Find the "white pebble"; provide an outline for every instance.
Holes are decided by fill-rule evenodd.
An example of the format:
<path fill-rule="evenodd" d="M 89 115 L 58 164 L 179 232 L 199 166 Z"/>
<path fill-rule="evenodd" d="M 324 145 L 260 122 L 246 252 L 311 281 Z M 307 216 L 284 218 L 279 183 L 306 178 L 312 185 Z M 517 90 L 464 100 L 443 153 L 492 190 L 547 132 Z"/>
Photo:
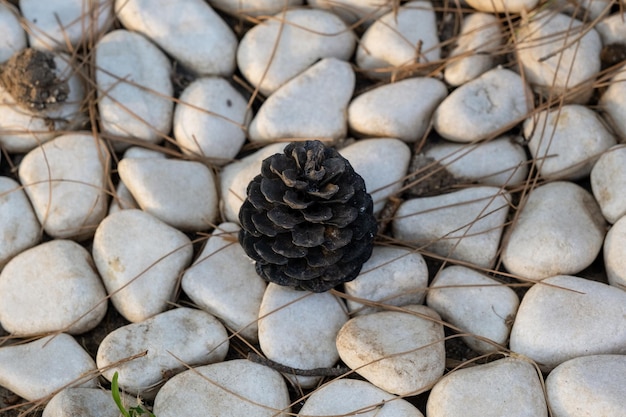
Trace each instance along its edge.
<path fill-rule="evenodd" d="M 599 208 L 590 193 L 574 183 L 560 181 L 550 183 L 537 187 L 528 194 L 526 201 L 522 204 L 516 220 L 508 231 L 504 241 L 501 258 L 504 265 L 510 273 L 529 279 L 538 279 L 561 274 L 574 274 L 581 271 L 593 262 L 601 248 L 605 232 L 605 223 Z"/>
<path fill-rule="evenodd" d="M 392 225 L 395 238 L 417 245 L 444 257 L 472 263 L 478 266 L 489 268 L 494 264 L 499 246 L 502 229 L 508 213 L 509 205 L 509 196 L 498 187 L 477 186 L 433 197 L 426 197 L 407 200 L 401 204 L 396 213 Z"/>
<path fill-rule="evenodd" d="M 312 7 L 331 11 L 349 24 L 362 23 L 367 26 L 380 17 L 392 10 L 392 6 L 378 0 L 308 0 L 307 3 Z"/>
<path fill-rule="evenodd" d="M 525 356 L 538 363 L 543 370 L 549 370 L 566 361 L 577 357 L 598 354 L 626 354 L 626 327 L 623 320 L 626 315 L 626 291 L 601 283 L 573 276 L 560 275 L 548 278 L 530 288 L 522 300 L 511 332 L 510 347 L 512 351 Z"/>
<path fill-rule="evenodd" d="M 249 16 L 264 16 L 276 14 L 286 8 L 288 9 L 294 7 L 302 5 L 303 0 L 217 0 L 211 0 L 210 5 L 215 8 L 222 11 L 238 17 Z"/>
<path fill-rule="evenodd" d="M 473 142 L 487 138 L 503 130 L 511 127 L 533 109 L 532 93 L 522 78 L 516 73 L 508 69 L 496 68 L 465 84 L 455 90 L 442 102 L 435 112 L 433 118 L 433 125 L 439 134 L 445 138 L 457 142 Z"/>
<path fill-rule="evenodd" d="M 66 388 L 61 391 L 50 400 L 43 411 L 42 417 L 76 417 L 76 412 L 80 410 L 80 417 L 119 417 L 121 412 L 113 400 L 111 391 L 104 390 L 100 388 Z M 137 405 L 138 399 L 133 401 L 133 398 L 120 392 L 120 396 L 124 405 L 130 407 Z"/>
<path fill-rule="evenodd" d="M 616 223 L 622 216 L 626 215 L 626 196 L 623 192 L 626 187 L 626 145 L 617 145 L 609 149 L 601 155 L 591 170 L 590 179 L 593 194 L 606 220 L 610 223 Z"/>
<path fill-rule="evenodd" d="M 333 58 L 325 58 L 290 80 L 269 97 L 261 106 L 255 117 L 250 124 L 248 133 L 250 141 L 263 143 L 288 138 L 326 138 L 337 139 L 345 137 L 347 130 L 347 107 L 355 86 L 355 75 L 350 64 L 344 61 Z"/>
<path fill-rule="evenodd" d="M 149 214 L 138 210 L 130 209 L 111 214 L 102 221 L 96 231 L 93 242 L 93 259 L 113 304 L 119 313 L 131 322 L 140 322 L 167 309 L 174 296 L 178 276 L 190 262 L 193 252 L 190 240 L 186 235 L 162 222 Z"/>
<path fill-rule="evenodd" d="M 354 98 L 348 108 L 348 121 L 351 130 L 361 135 L 372 137 L 391 137 L 400 139 L 406 142 L 414 142 L 421 138 L 430 124 L 432 113 L 447 94 L 447 88 L 444 83 L 434 78 L 419 78 L 407 79 L 372 89 Z"/>
<path fill-rule="evenodd" d="M 613 77 L 608 84 L 609 86 L 601 97 L 598 104 L 600 109 L 604 112 L 604 116 L 607 121 L 612 127 L 623 143 L 626 138 L 626 81 L 626 65 L 623 65 Z"/>
<path fill-rule="evenodd" d="M 2 33 L 0 36 L 0 64 L 3 64 L 10 59 L 13 54 L 26 48 L 27 46 L 27 42 L 26 33 L 20 24 L 18 17 L 20 12 L 13 6 L 4 3 L 0 5 L 0 26 Z"/>
<path fill-rule="evenodd" d="M 390 393 L 398 395 L 415 395 L 426 390 L 444 374 L 445 364 L 444 332 L 440 317 L 434 310 L 422 305 L 404 306 L 407 312 L 387 311 L 354 317 L 345 324 L 338 333 L 336 344 L 341 358 L 350 368 L 376 386 Z"/>
<path fill-rule="evenodd" d="M 616 43 L 623 43 L 626 38 L 626 14 L 617 12 L 602 19 L 594 26 L 601 38 L 604 46 Z"/>
<path fill-rule="evenodd" d="M 482 12 L 495 13 L 515 13 L 528 12 L 534 9 L 537 4 L 538 4 L 539 0 L 467 0 L 468 4 L 475 9 Z"/>
<path fill-rule="evenodd" d="M 608 232 L 604 241 L 603 252 L 604 264 L 609 284 L 621 289 L 626 290 L 626 260 L 623 254 L 626 246 L 626 215 L 617 220 Z"/>

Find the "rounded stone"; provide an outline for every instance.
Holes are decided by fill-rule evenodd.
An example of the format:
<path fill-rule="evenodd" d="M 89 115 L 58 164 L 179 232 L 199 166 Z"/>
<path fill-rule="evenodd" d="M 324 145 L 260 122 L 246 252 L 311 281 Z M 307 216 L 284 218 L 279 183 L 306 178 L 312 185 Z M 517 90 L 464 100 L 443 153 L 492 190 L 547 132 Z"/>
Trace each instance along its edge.
<path fill-rule="evenodd" d="M 235 1 L 229 0 L 212 0 L 210 4 L 213 7 L 226 13 L 239 17 L 245 17 L 249 16 L 253 17 L 273 15 L 281 11 L 286 8 L 288 9 L 302 5 L 304 1 L 300 0 L 239 0 Z"/>
<path fill-rule="evenodd" d="M 43 411 L 42 417 L 76 417 L 76 412 L 80 412 L 80 417 L 119 417 L 120 411 L 118 407 L 113 400 L 111 391 L 104 390 L 100 388 L 66 388 L 55 395 L 48 403 Z M 120 396 L 125 407 L 132 407 L 138 404 L 139 399 L 135 399 L 121 392 Z"/>
<path fill-rule="evenodd" d="M 626 22 L 623 11 L 622 13 L 615 13 L 601 19 L 594 27 L 600 35 L 604 46 L 617 43 L 623 43 L 626 36 Z"/>
<path fill-rule="evenodd" d="M 626 81 L 626 65 L 623 65 L 613 77 L 608 84 L 609 86 L 601 97 L 598 104 L 600 109 L 604 112 L 604 116 L 607 121 L 612 127 L 623 143 L 626 138 Z"/>
<path fill-rule="evenodd" d="M 603 252 L 604 264 L 609 284 L 621 289 L 626 290 L 626 260 L 623 255 L 626 242 L 626 216 L 619 219 L 609 230 L 604 241 L 604 248 Z"/>
<path fill-rule="evenodd" d="M 0 28 L 2 28 L 2 36 L 0 36 L 0 64 L 3 64 L 11 58 L 11 56 L 27 47 L 27 40 L 26 33 L 22 27 L 18 18 L 19 12 L 15 7 L 8 4 L 0 4 Z"/>
<path fill-rule="evenodd" d="M 479 11 L 491 13 L 519 13 L 533 10 L 540 0 L 467 0 L 467 2 L 470 6 Z"/>
<path fill-rule="evenodd" d="M 593 194 L 606 220 L 610 223 L 616 223 L 622 216 L 626 215 L 626 196 L 623 192 L 626 187 L 626 145 L 616 145 L 603 153 L 598 159 L 591 171 L 590 177 L 590 181 Z"/>

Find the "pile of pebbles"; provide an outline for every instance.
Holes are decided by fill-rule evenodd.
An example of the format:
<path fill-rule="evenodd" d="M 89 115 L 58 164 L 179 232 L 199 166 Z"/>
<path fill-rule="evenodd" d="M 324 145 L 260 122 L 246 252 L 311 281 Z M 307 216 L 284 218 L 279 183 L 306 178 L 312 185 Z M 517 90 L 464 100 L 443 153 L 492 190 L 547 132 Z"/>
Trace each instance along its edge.
<path fill-rule="evenodd" d="M 626 114 L 626 67 L 619 59 L 626 45 L 626 18 L 612 1 L 467 0 L 462 9 L 438 2 L 358 0 L 100 0 L 0 1 L 0 170 L 0 324 L 4 332 L 0 349 L 0 385 L 43 409 L 43 416 L 118 416 L 107 388 L 116 371 L 130 407 L 139 399 L 153 406 L 154 415 L 277 416 L 281 415 L 472 416 L 626 416 L 626 376 Z M 335 145 L 365 181 L 381 226 L 373 253 L 358 278 L 331 292 L 315 294 L 263 282 L 237 242 L 238 214 L 247 186 L 266 157 L 282 151 L 287 141 L 314 138 Z M 100 337 L 96 351 L 90 352 L 77 339 L 100 328 L 113 310 L 123 318 L 122 325 Z M 451 357 L 451 344 L 467 347 L 468 357 Z M 248 351 L 271 361 L 247 359 Z"/>

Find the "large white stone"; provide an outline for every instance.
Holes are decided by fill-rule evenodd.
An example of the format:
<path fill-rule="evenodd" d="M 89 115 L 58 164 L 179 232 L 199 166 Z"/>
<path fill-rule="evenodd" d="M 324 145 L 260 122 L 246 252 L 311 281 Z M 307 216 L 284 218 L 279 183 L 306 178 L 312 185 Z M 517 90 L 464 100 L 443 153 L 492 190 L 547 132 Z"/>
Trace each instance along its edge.
<path fill-rule="evenodd" d="M 237 40 L 232 30 L 212 8 L 204 0 L 184 0 L 173 2 L 169 0 L 115 0 L 115 7 L 116 15 L 126 29 L 138 32 L 149 38 L 186 68 L 200 75 L 220 75 L 227 76 L 231 75 L 235 68 L 235 56 L 237 45 Z"/>
<path fill-rule="evenodd" d="M 209 160 L 215 164 L 221 165 L 227 163 L 236 156 L 245 141 L 247 127 L 251 114 L 244 98 L 226 79 L 215 77 L 208 77 L 195 80 L 184 90 L 180 97 L 174 113 L 173 130 L 177 144 L 185 154 Z"/>
<path fill-rule="evenodd" d="M 392 10 L 392 5 L 378 0 L 308 0 L 307 2 L 311 7 L 323 9 L 331 11 L 349 24 L 362 23 L 368 25 L 378 18 Z"/>
<path fill-rule="evenodd" d="M 114 306 L 130 322 L 140 322 L 166 310 L 173 298 L 178 276 L 191 261 L 193 250 L 189 238 L 181 232 L 164 223 L 147 213 L 138 210 L 130 209 L 117 212 L 106 217 L 97 228 L 93 242 L 93 258 Z"/>
<path fill-rule="evenodd" d="M 93 269 L 91 256 L 88 251 L 78 244 L 69 240 L 52 240 L 22 252 L 10 261 L 0 273 L 0 322 L 3 328 L 14 335 L 32 335 L 58 331 L 62 331 L 73 334 L 79 334 L 90 330 L 98 325 L 106 313 L 107 309 L 106 293 L 100 278 Z"/>
<path fill-rule="evenodd" d="M 470 6 L 479 11 L 491 13 L 519 13 L 533 10 L 540 0 L 467 0 L 467 2 Z"/>
<path fill-rule="evenodd" d="M 504 265 L 510 273 L 529 279 L 540 279 L 560 274 L 574 274 L 581 271 L 592 263 L 601 249 L 605 231 L 605 223 L 599 208 L 590 193 L 574 183 L 560 181 L 546 184 L 533 189 L 522 204 L 517 216 L 504 238 L 501 258 Z"/>
<path fill-rule="evenodd" d="M 310 369 L 333 366 L 339 357 L 335 343 L 336 334 L 348 319 L 345 306 L 340 299 L 329 293 L 315 293 L 301 291 L 271 283 L 267 287 L 260 307 L 258 324 L 259 330 L 259 342 L 261 349 L 267 358 L 287 366 L 299 369 Z M 315 386 L 321 377 L 285 375 L 295 383 L 304 388 L 310 388 Z"/>
<path fill-rule="evenodd" d="M 496 68 L 483 74 L 479 77 L 454 90 L 438 107 L 433 116 L 433 125 L 439 134 L 445 138 L 457 142 L 473 142 L 488 138 L 512 127 L 528 115 L 533 108 L 532 99 L 532 93 L 522 78 L 516 73 L 510 70 L 502 68 Z"/>
<path fill-rule="evenodd" d="M 549 370 L 566 361 L 577 357 L 598 354 L 626 354 L 626 327 L 623 320 L 626 315 L 626 292 L 605 284 L 573 276 L 561 275 L 546 279 L 530 288 L 522 300 L 511 332 L 510 345 L 511 350 L 527 357 L 536 362 L 544 370 Z"/>
<path fill-rule="evenodd" d="M 433 387 L 428 399 L 426 411 L 429 417 L 461 416 L 472 417 L 548 417 L 548 411 L 542 387 L 542 382 L 533 365 L 527 361 L 515 358 L 505 358 L 487 364 L 470 367 L 452 372 L 447 375 Z"/>
<path fill-rule="evenodd" d="M 621 140 L 620 143 L 626 141 L 626 81 L 626 64 L 619 69 L 617 74 L 609 81 L 609 86 L 601 97 L 598 104 L 600 109 L 604 112 L 604 116 L 607 121 L 613 128 Z"/>
<path fill-rule="evenodd" d="M 97 374 L 96 364 L 92 358 L 72 336 L 64 333 L 60 333 L 23 344 L 9 346 L 0 348 L 0 385 L 29 401 L 42 400 L 64 387 L 68 386 L 87 387 L 95 387 Z"/>
<path fill-rule="evenodd" d="M 626 291 L 626 260 L 624 256 L 624 249 L 626 246 L 626 216 L 622 216 L 609 230 L 604 241 L 604 247 L 603 251 L 604 263 L 609 284 L 613 285 Z"/>
<path fill-rule="evenodd" d="M 347 130 L 347 107 L 355 86 L 355 75 L 350 64 L 344 61 L 334 58 L 325 58 L 290 80 L 283 85 L 264 102 L 250 124 L 248 133 L 250 141 L 263 143 L 290 138 L 320 138 L 339 139 L 345 137 Z"/>
<path fill-rule="evenodd" d="M 590 178 L 591 188 L 594 196 L 606 220 L 610 223 L 616 223 L 622 216 L 626 215 L 626 194 L 622 192 L 626 187 L 626 145 L 617 145 L 609 149 L 600 156 L 591 171 Z"/>
<path fill-rule="evenodd" d="M 333 14 L 322 10 L 297 8 L 281 12 L 250 29 L 244 36 L 237 51 L 237 63 L 241 72 L 252 85 L 258 88 L 262 95 L 269 95 L 309 68 L 320 59 L 331 58 L 348 61 L 354 52 L 355 40 L 353 33 L 341 19 Z M 330 86 L 324 93 L 329 94 L 333 92 Z"/>
<path fill-rule="evenodd" d="M 162 51 L 141 34 L 120 29 L 107 33 L 97 44 L 95 50 L 96 71 L 95 78 L 98 89 L 98 108 L 103 133 L 120 137 L 137 139 L 150 143 L 159 143 L 170 130 L 173 110 L 173 86 L 170 78 L 172 69 L 168 59 Z M 119 148 L 125 147 L 125 142 L 115 144 Z"/>
<path fill-rule="evenodd" d="M 41 224 L 48 235 L 57 238 L 69 238 L 80 240 L 91 237 L 99 223 L 106 216 L 108 200 L 106 191 L 110 166 L 110 155 L 103 141 L 89 133 L 81 132 L 62 135 L 34 149 L 25 156 L 19 167 L 19 178 Z"/>
<path fill-rule="evenodd" d="M 1 30 L 0 41 L 0 64 L 4 64 L 15 53 L 27 47 L 27 42 L 26 33 L 20 24 L 18 17 L 20 12 L 14 7 L 8 4 L 4 4 L 0 4 L 0 26 Z"/>
<path fill-rule="evenodd" d="M 343 362 L 357 373 L 379 388 L 396 395 L 415 395 L 426 390 L 444 374 L 445 364 L 444 332 L 440 317 L 434 310 L 422 305 L 412 305 L 403 307 L 408 311 L 387 311 L 358 316 L 351 319 L 340 329 L 336 342 L 338 351 Z"/>
<path fill-rule="evenodd" d="M 290 413 L 290 400 L 287 387 L 281 375 L 271 368 L 242 359 L 223 362 L 194 368 L 177 375 L 168 381 L 159 392 L 154 403 L 154 414 L 159 417 L 204 416 L 211 417 L 287 417 Z"/>
<path fill-rule="evenodd" d="M 134 323 L 118 328 L 106 336 L 99 345 L 96 361 L 99 369 L 104 369 L 103 376 L 111 381 L 115 372 L 119 373 L 118 380 L 120 388 L 127 392 L 145 397 L 152 398 L 167 378 L 187 369 L 188 366 L 197 366 L 222 361 L 228 352 L 229 340 L 224 326 L 213 316 L 203 311 L 189 308 L 176 308 L 138 323 Z M 143 353 L 147 354 L 130 361 L 124 361 L 124 359 Z"/>
<path fill-rule="evenodd" d="M 361 135 L 372 137 L 391 137 L 400 139 L 407 142 L 414 142 L 422 138 L 431 121 L 431 116 L 435 109 L 447 94 L 447 88 L 444 83 L 434 78 L 419 77 L 404 80 L 372 89 L 354 98 L 348 108 L 348 121 L 351 130 Z"/>
<path fill-rule="evenodd" d="M 214 175 L 208 167 L 199 162 L 174 159 L 154 158 L 123 158 L 118 165 L 118 171 L 121 178 L 142 210 L 146 211 L 162 221 L 179 229 L 197 231 L 205 230 L 213 226 L 218 213 L 218 198 Z"/>
<path fill-rule="evenodd" d="M 213 7 L 222 11 L 239 17 L 255 16 L 264 16 L 276 14 L 284 9 L 303 5 L 304 0 L 226 0 L 212 0 L 208 3 Z"/>
<path fill-rule="evenodd" d="M 479 186 L 437 196 L 411 199 L 401 204 L 392 223 L 393 233 L 396 238 L 444 257 L 472 263 L 478 266 L 488 268 L 493 266 L 499 246 L 502 231 L 509 207 L 509 195 L 498 187 Z"/>
<path fill-rule="evenodd" d="M 552 111 L 544 111 L 534 114 L 524 122 L 523 129 L 530 152 L 536 161 L 536 166 L 543 179 L 559 179 L 578 180 L 589 175 L 594 164 L 604 151 L 616 144 L 616 140 L 608 130 L 595 112 L 585 106 L 572 104 L 561 106 L 557 109 Z"/>
<path fill-rule="evenodd" d="M 106 390 L 99 388 L 66 388 L 61 391 L 50 400 L 43 411 L 42 417 L 78 417 L 76 413 L 80 411 L 80 417 L 120 417 L 120 410 L 113 400 L 111 391 Z M 123 393 L 119 393 L 123 403 L 127 407 L 132 407 L 138 405 L 139 399 L 135 399 Z"/>

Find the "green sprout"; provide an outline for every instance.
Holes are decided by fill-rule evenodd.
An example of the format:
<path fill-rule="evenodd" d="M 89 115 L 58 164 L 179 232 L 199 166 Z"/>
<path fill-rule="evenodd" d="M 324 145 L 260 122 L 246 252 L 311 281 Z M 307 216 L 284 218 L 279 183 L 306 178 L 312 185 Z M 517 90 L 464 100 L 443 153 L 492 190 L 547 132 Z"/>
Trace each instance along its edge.
<path fill-rule="evenodd" d="M 145 409 L 140 405 L 126 409 L 123 404 L 121 398 L 120 391 L 118 383 L 118 372 L 115 372 L 112 379 L 111 384 L 111 390 L 113 399 L 119 409 L 121 413 L 124 417 L 133 417 L 140 416 L 145 414 L 148 417 L 156 417 L 153 413 Z"/>

